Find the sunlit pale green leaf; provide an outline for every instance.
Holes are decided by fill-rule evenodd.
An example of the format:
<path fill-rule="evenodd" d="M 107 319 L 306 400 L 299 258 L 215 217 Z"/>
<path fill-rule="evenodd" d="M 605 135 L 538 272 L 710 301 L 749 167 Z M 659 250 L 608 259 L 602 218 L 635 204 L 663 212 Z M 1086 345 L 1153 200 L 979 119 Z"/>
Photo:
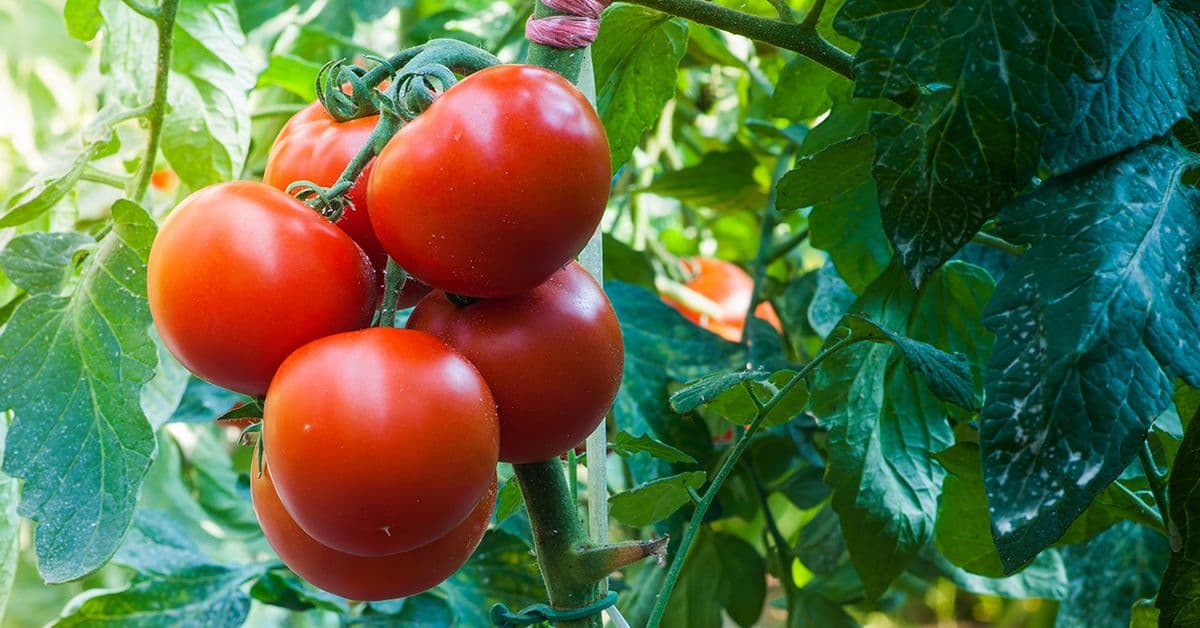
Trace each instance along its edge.
<path fill-rule="evenodd" d="M 140 387 L 151 378 L 157 357 L 155 346 L 147 331 L 151 323 L 145 293 L 145 264 L 156 227 L 142 208 L 121 200 L 113 206 L 114 226 L 85 264 L 78 287 L 69 297 L 42 293 L 22 302 L 0 334 L 0 407 L 12 409 L 15 415 L 3 468 L 6 473 L 25 480 L 21 514 L 37 521 L 36 545 L 41 573 L 51 583 L 82 577 L 108 560 L 131 523 L 139 487 L 155 450 L 152 428 L 139 407 Z"/>

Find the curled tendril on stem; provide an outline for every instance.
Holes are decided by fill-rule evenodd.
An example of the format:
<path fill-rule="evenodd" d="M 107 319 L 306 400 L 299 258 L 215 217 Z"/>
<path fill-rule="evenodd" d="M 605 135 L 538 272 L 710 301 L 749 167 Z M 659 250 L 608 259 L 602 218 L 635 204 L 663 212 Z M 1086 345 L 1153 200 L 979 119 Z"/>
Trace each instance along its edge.
<path fill-rule="evenodd" d="M 309 181 L 295 181 L 287 187 L 286 192 L 315 210 L 323 216 L 334 222 L 340 219 L 347 206 L 354 206 L 345 196 L 346 192 L 353 186 L 352 181 L 339 180 L 335 185 L 326 188 Z"/>

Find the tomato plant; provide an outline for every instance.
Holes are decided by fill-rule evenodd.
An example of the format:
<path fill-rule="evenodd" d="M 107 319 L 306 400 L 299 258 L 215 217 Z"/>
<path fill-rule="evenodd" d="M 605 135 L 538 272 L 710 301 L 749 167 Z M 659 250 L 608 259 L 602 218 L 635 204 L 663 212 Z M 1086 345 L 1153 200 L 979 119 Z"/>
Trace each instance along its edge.
<path fill-rule="evenodd" d="M 183 201 L 161 227 L 148 257 L 147 290 L 154 323 L 166 346 L 190 371 L 213 383 L 247 394 L 261 395 L 283 359 L 306 342 L 331 334 L 363 327 L 369 324 L 374 306 L 374 271 L 360 248 L 332 224 L 286 194 L 259 183 L 237 182 L 214 185 L 196 192 Z"/>
<path fill-rule="evenodd" d="M 493 481 L 499 444 L 495 404 L 486 383 L 471 363 L 430 335 L 410 330 L 375 328 L 324 337 L 297 350 L 281 365 L 267 393 L 263 423 L 264 453 L 273 470 L 273 482 L 283 503 L 298 525 L 318 542 L 339 551 L 360 556 L 382 556 L 414 549 L 446 534 L 470 514 Z"/>
<path fill-rule="evenodd" d="M 355 155 L 368 141 L 378 121 L 377 115 L 341 122 L 335 121 L 319 102 L 313 102 L 289 119 L 280 131 L 271 148 L 263 176 L 264 183 L 285 191 L 292 182 L 308 181 L 319 186 L 330 187 L 336 182 Z M 346 193 L 348 203 L 336 224 L 344 231 L 367 253 L 377 271 L 382 274 L 387 257 L 371 226 L 366 195 L 366 185 L 372 166 L 368 164 Z"/>
<path fill-rule="evenodd" d="M 572 262 L 533 290 L 514 297 L 456 305 L 441 291 L 428 295 L 415 307 L 406 326 L 429 333 L 458 350 L 479 369 L 495 398 L 500 425 L 500 460 L 513 463 L 529 463 L 555 457 L 578 444 L 602 422 L 616 395 L 621 378 L 624 355 L 620 326 L 613 310 L 599 285 L 578 263 Z"/>
<path fill-rule="evenodd" d="M 1200 605 L 1200 413 L 1200 124 L 1200 19 L 1192 1 L 910 2 L 887 0 L 550 2 L 546 0 L 0 0 L 0 110 L 0 625 L 532 625 L 692 627 L 814 625 L 1195 626 Z"/>
<path fill-rule="evenodd" d="M 398 131 L 377 158 L 367 191 L 374 228 L 388 253 L 415 277 L 435 288 L 473 297 L 507 297 L 538 286 L 582 249 L 600 221 L 608 194 L 610 175 L 608 148 L 602 123 L 583 95 L 561 76 L 537 67 L 514 65 L 490 68 L 467 77 L 438 98 L 426 111 Z"/>
<path fill-rule="evenodd" d="M 420 593 L 442 582 L 463 565 L 482 539 L 492 515 L 496 494 L 495 480 L 465 519 L 439 538 L 408 551 L 378 557 L 365 557 L 337 551 L 319 543 L 301 529 L 283 505 L 272 481 L 269 465 L 264 464 L 259 474 L 257 454 L 251 469 L 251 490 L 255 512 L 270 545 L 291 570 L 309 582 L 325 590 L 352 600 L 381 600 L 406 597 Z"/>

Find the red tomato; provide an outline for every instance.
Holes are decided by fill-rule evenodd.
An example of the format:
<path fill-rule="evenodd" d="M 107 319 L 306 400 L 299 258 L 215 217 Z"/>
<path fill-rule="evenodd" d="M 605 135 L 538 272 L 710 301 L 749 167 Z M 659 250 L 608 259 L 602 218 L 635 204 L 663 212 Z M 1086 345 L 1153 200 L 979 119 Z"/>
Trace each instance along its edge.
<path fill-rule="evenodd" d="M 398 598 L 415 595 L 435 586 L 449 577 L 464 564 L 478 545 L 487 529 L 492 515 L 496 494 L 496 481 L 493 476 L 490 487 L 465 520 L 439 538 L 410 551 L 379 557 L 362 557 L 337 551 L 319 543 L 301 529 L 284 507 L 276 491 L 268 465 L 264 465 L 260 476 L 256 454 L 251 469 L 251 493 L 254 507 L 265 536 L 272 547 L 287 566 L 303 579 L 322 589 L 349 599 L 366 601 Z"/>
<path fill-rule="evenodd" d="M 500 460 L 515 463 L 527 463 L 555 457 L 578 444 L 603 420 L 617 393 L 623 369 L 623 343 L 616 315 L 598 283 L 578 264 L 573 261 L 533 291 L 505 299 L 482 300 L 460 308 L 448 300 L 444 292 L 433 292 L 419 303 L 408 320 L 408 327 L 431 333 L 464 354 L 479 369 L 496 399 L 500 423 Z"/>
<path fill-rule="evenodd" d="M 685 269 L 692 273 L 692 278 L 684 286 L 711 300 L 719 307 L 720 316 L 712 317 L 694 311 L 666 296 L 662 297 L 663 301 L 675 308 L 691 321 L 731 342 L 736 342 L 741 339 L 753 288 L 753 278 L 735 264 L 723 260 L 711 258 L 694 258 L 684 261 Z M 780 320 L 771 304 L 764 301 L 755 308 L 755 316 L 764 320 L 782 333 Z"/>
<path fill-rule="evenodd" d="M 263 180 L 267 184 L 284 191 L 293 182 L 306 180 L 323 187 L 333 186 L 356 154 L 368 141 L 378 120 L 378 115 L 344 122 L 336 122 L 319 102 L 314 102 L 294 115 L 282 128 L 270 151 Z M 346 197 L 350 202 L 336 224 L 361 246 L 381 274 L 386 262 L 386 255 L 371 225 L 367 209 L 366 184 L 374 162 L 370 162 L 347 193 Z"/>
<path fill-rule="evenodd" d="M 262 395 L 280 363 L 296 349 L 313 339 L 369 325 L 373 313 L 375 294 L 375 273 L 361 249 L 333 224 L 293 198 L 262 183 L 234 182 L 208 186 L 185 199 L 161 226 L 150 253 L 147 283 L 150 309 L 156 326 L 169 351 L 190 371 L 214 384 L 250 395 Z"/>
<path fill-rule="evenodd" d="M 266 396 L 263 441 L 281 499 L 300 527 L 320 543 L 340 551 L 361 556 L 380 556 L 406 551 L 433 541 L 462 522 L 485 494 L 494 477 L 499 437 L 495 403 L 482 377 L 465 358 L 428 334 L 404 329 L 373 328 L 321 338 L 297 350 L 281 366 Z"/>
<path fill-rule="evenodd" d="M 368 188 L 368 204 L 374 229 L 387 252 L 405 269 L 434 288 L 473 297 L 503 297 L 534 289 L 582 250 L 601 220 L 609 190 L 611 173 L 607 141 L 602 124 L 590 104 L 574 86 L 554 72 L 533 66 L 511 65 L 485 69 L 460 81 L 394 136 L 379 155 Z"/>

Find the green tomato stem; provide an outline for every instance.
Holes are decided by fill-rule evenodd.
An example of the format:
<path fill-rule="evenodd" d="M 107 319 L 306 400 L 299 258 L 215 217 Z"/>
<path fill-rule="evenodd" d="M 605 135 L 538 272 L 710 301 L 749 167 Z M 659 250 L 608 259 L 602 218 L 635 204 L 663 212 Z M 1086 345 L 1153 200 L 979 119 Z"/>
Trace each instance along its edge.
<path fill-rule="evenodd" d="M 173 30 L 180 0 L 163 0 L 161 6 L 148 13 L 138 9 L 134 4 L 148 11 L 148 7 L 126 0 L 126 4 L 135 11 L 155 21 L 158 40 L 154 91 L 147 115 L 149 130 L 146 147 L 137 173 L 130 183 L 132 187 L 127 188 L 128 195 L 135 203 L 140 203 L 146 194 L 155 165 L 162 133 L 167 104 L 168 84 L 173 46 Z"/>
<path fill-rule="evenodd" d="M 760 233 L 760 240 L 753 269 L 753 287 L 745 318 L 746 324 L 745 329 L 749 329 L 749 323 L 755 316 L 755 311 L 762 300 L 762 289 L 773 246 L 774 233 L 779 221 L 779 213 L 775 206 L 779 181 L 790 168 L 794 151 L 785 149 L 783 153 L 779 156 L 772 174 L 771 185 L 763 215 Z M 743 331 L 741 342 L 748 346 L 750 334 Z"/>
<path fill-rule="evenodd" d="M 764 420 L 791 390 L 828 357 L 861 340 L 852 336 L 839 340 L 826 347 L 804 366 L 765 403 L 759 408 L 746 431 L 742 433 L 724 460 L 696 506 L 676 552 L 671 561 L 663 586 L 655 603 L 647 627 L 654 628 L 661 624 L 672 592 L 679 578 L 684 562 L 706 514 L 733 468 L 745 452 Z"/>

